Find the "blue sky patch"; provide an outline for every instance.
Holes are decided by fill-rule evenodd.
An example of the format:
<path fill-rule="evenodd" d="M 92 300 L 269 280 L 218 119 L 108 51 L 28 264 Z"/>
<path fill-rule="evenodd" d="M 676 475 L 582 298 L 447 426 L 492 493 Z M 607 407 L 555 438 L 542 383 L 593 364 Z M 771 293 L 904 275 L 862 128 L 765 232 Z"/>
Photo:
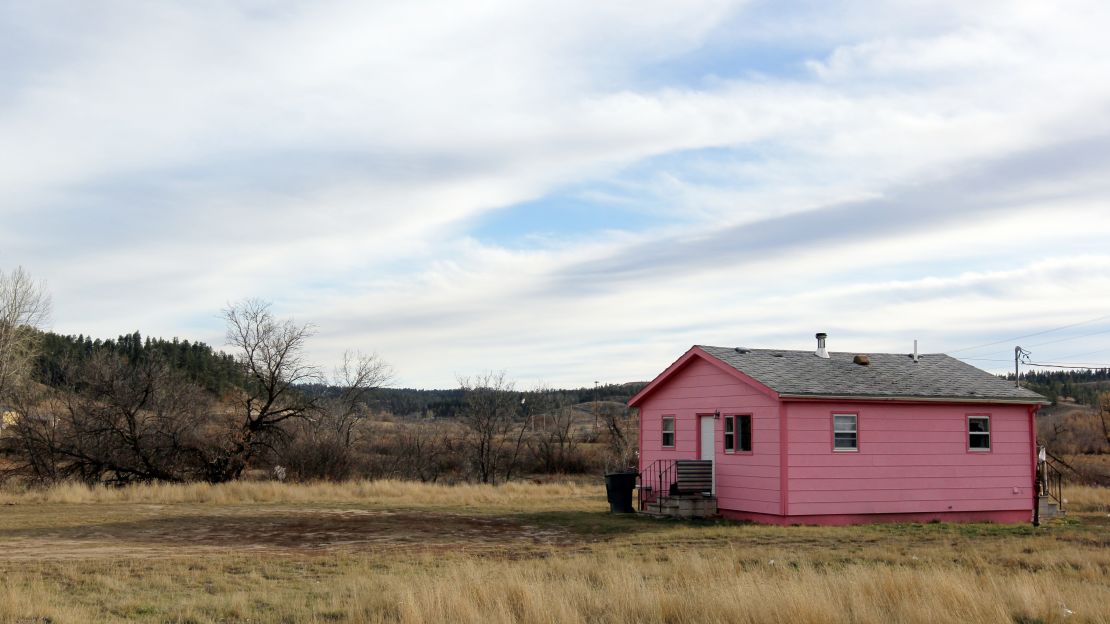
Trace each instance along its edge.
<path fill-rule="evenodd" d="M 680 222 L 680 215 L 668 215 L 662 212 L 645 212 L 635 206 L 586 198 L 583 193 L 565 193 L 551 195 L 537 200 L 521 203 L 489 213 L 478 219 L 469 234 L 481 242 L 511 248 L 530 247 L 552 238 L 562 241 L 590 236 L 605 231 L 637 232 Z"/>

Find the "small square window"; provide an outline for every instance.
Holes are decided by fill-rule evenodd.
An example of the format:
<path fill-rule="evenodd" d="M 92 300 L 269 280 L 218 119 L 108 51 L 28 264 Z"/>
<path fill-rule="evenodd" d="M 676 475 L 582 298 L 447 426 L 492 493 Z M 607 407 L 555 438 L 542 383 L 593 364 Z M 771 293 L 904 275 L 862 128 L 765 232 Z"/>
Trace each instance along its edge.
<path fill-rule="evenodd" d="M 989 416 L 968 416 L 968 449 L 976 451 L 989 451 L 991 447 L 990 434 L 990 423 Z"/>
<path fill-rule="evenodd" d="M 833 423 L 834 450 L 843 451 L 851 451 L 858 450 L 858 441 L 857 418 L 857 414 L 833 414 Z"/>
<path fill-rule="evenodd" d="M 724 420 L 724 451 L 727 453 L 732 453 L 735 449 L 735 417 L 731 416 L 726 416 Z"/>
<path fill-rule="evenodd" d="M 674 416 L 664 416 L 662 419 L 662 424 L 661 428 L 662 432 L 662 446 L 665 448 L 673 448 L 675 445 L 675 420 Z"/>

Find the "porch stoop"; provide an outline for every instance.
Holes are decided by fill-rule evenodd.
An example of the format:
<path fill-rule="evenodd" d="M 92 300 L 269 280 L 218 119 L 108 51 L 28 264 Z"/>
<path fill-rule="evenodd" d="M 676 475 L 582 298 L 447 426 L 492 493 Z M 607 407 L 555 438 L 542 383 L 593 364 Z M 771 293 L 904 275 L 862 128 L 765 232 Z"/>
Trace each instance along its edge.
<path fill-rule="evenodd" d="M 717 501 L 715 497 L 702 494 L 681 494 L 677 495 L 662 496 L 650 501 L 645 501 L 640 512 L 652 516 L 687 519 L 711 517 L 717 515 Z"/>

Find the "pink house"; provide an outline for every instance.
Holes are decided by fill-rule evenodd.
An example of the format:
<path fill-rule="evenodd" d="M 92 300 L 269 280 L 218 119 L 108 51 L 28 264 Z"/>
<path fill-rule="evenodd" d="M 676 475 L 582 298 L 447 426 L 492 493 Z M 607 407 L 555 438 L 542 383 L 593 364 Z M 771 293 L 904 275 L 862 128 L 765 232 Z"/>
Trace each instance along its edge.
<path fill-rule="evenodd" d="M 1031 521 L 1038 498 L 1038 470 L 1034 420 L 1037 407 L 1048 403 L 1042 396 L 943 354 L 862 354 L 825 351 L 825 334 L 819 334 L 816 352 L 694 346 L 628 402 L 639 409 L 640 435 L 641 510 L 671 515 L 711 515 L 781 524 L 840 524 L 883 521 Z"/>

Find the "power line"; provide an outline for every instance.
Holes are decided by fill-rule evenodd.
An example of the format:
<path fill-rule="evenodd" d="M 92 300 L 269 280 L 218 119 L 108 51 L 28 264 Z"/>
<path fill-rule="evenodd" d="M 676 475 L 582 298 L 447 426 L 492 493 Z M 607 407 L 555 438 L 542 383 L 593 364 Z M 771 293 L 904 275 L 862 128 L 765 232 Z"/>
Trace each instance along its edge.
<path fill-rule="evenodd" d="M 1110 329 L 1106 329 L 1095 332 L 1073 336 L 1029 345 L 1029 347 L 1043 346 L 1044 345 L 1057 343 L 1102 334 L 1110 333 Z"/>
<path fill-rule="evenodd" d="M 1046 363 L 1035 363 L 1025 362 L 1024 366 L 1048 367 L 1053 368 L 1076 369 L 1110 369 L 1110 364 L 1086 364 L 1072 363 L 1068 364 Z"/>
<path fill-rule="evenodd" d="M 1059 359 L 1063 360 L 1067 360 L 1071 358 L 1100 353 L 1106 352 L 1110 351 L 1110 349 L 1103 348 L 1092 351 L 1085 352 L 1072 354 L 1060 357 Z"/>
<path fill-rule="evenodd" d="M 964 348 L 946 351 L 949 354 L 1003 344 L 1011 343 L 1014 341 L 1026 338 L 1045 334 L 1091 323 L 1106 319 L 1110 319 L 1110 315 L 1106 315 L 1100 317 L 1045 330 L 1002 340 Z"/>

